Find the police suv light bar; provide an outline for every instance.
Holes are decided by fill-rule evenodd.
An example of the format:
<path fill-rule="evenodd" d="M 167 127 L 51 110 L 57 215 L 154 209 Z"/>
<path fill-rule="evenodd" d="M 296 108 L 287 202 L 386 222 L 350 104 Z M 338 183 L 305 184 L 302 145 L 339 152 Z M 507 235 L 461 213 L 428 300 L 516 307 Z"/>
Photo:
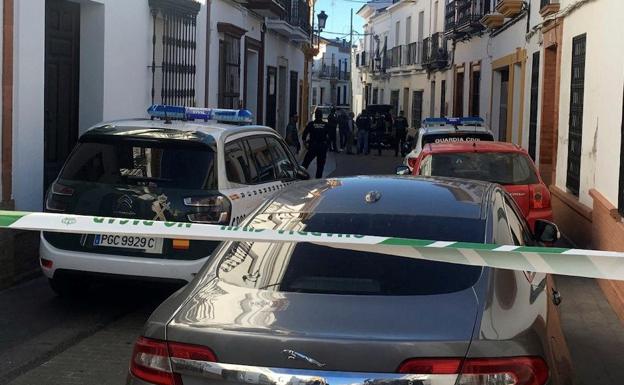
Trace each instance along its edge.
<path fill-rule="evenodd" d="M 425 127 L 444 126 L 448 125 L 455 126 L 481 126 L 484 124 L 484 120 L 479 117 L 450 117 L 446 118 L 427 118 L 423 120 L 423 126 Z"/>
<path fill-rule="evenodd" d="M 253 115 L 250 110 L 200 108 L 194 107 L 175 106 L 169 105 L 160 105 L 156 104 L 149 107 L 147 111 L 151 119 L 156 118 L 172 120 L 181 120 L 190 121 L 199 120 L 208 121 L 213 120 L 226 123 L 247 124 L 253 123 Z"/>
<path fill-rule="evenodd" d="M 436 126 L 443 126 L 448 124 L 448 122 L 446 118 L 425 118 L 423 121 L 423 126 L 427 127 Z"/>

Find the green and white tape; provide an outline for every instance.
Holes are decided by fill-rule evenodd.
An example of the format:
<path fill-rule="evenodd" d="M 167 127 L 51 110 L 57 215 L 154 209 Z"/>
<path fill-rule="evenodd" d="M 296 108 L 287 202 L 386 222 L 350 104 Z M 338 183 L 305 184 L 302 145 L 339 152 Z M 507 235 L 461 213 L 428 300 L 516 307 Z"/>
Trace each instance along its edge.
<path fill-rule="evenodd" d="M 0 211 L 0 228 L 85 234 L 104 234 L 200 240 L 270 242 L 308 242 L 335 248 L 357 250 L 411 258 L 478 266 L 595 278 L 624 280 L 624 252 L 616 252 L 576 249 L 514 246 L 445 241 L 435 241 L 350 234 L 326 233 L 260 229 L 254 228 L 116 218 L 47 213 L 32 213 L 12 211 Z"/>

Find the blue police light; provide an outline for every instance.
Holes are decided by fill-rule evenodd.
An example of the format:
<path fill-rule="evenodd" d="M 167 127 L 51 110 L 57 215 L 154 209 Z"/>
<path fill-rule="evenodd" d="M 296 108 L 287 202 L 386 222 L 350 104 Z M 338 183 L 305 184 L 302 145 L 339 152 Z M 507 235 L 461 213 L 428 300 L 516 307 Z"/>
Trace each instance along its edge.
<path fill-rule="evenodd" d="M 253 123 L 253 114 L 248 110 L 200 108 L 194 107 L 173 106 L 169 105 L 151 105 L 146 112 L 153 118 L 171 119 L 192 121 L 195 120 L 201 120 L 205 121 L 214 120 L 225 123 L 248 124 Z"/>
<path fill-rule="evenodd" d="M 425 118 L 423 121 L 423 125 L 426 126 L 436 126 L 445 125 L 448 123 L 446 118 Z"/>
<path fill-rule="evenodd" d="M 472 126 L 480 126 L 484 124 L 484 120 L 480 117 L 464 117 L 460 118 L 461 125 Z"/>

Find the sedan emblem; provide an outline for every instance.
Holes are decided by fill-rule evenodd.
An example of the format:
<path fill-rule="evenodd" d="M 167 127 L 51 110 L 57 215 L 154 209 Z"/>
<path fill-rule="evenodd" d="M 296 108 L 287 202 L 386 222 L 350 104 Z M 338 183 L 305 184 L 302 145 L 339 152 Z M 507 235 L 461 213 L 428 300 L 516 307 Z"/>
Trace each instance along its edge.
<path fill-rule="evenodd" d="M 305 355 L 300 353 L 293 350 L 290 350 L 286 349 L 281 352 L 286 355 L 289 360 L 300 360 L 308 362 L 310 364 L 314 365 L 318 367 L 322 367 L 326 366 L 326 364 L 318 362 L 318 361 Z"/>
<path fill-rule="evenodd" d="M 365 196 L 365 201 L 370 204 L 378 202 L 381 198 L 381 193 L 380 193 L 377 191 L 369 191 Z"/>

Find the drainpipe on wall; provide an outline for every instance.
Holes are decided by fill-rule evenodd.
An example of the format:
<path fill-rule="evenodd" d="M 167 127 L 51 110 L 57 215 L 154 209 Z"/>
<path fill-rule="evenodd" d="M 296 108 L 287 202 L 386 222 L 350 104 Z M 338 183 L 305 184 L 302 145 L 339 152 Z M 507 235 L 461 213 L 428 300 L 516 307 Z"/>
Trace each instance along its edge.
<path fill-rule="evenodd" d="M 1 159 L 2 167 L 2 200 L 0 203 L 1 208 L 13 208 L 14 204 L 12 197 L 12 145 L 13 137 L 12 133 L 13 107 L 13 46 L 14 24 L 14 0 L 3 0 L 3 27 L 2 36 L 3 40 L 2 57 L 2 125 L 1 129 L 2 149 L 2 155 Z"/>
<path fill-rule="evenodd" d="M 212 0 L 207 0 L 206 5 L 207 12 L 206 23 L 206 41 L 205 64 L 205 86 L 204 107 L 208 108 L 209 106 L 210 66 L 210 56 L 211 30 L 211 6 Z"/>

